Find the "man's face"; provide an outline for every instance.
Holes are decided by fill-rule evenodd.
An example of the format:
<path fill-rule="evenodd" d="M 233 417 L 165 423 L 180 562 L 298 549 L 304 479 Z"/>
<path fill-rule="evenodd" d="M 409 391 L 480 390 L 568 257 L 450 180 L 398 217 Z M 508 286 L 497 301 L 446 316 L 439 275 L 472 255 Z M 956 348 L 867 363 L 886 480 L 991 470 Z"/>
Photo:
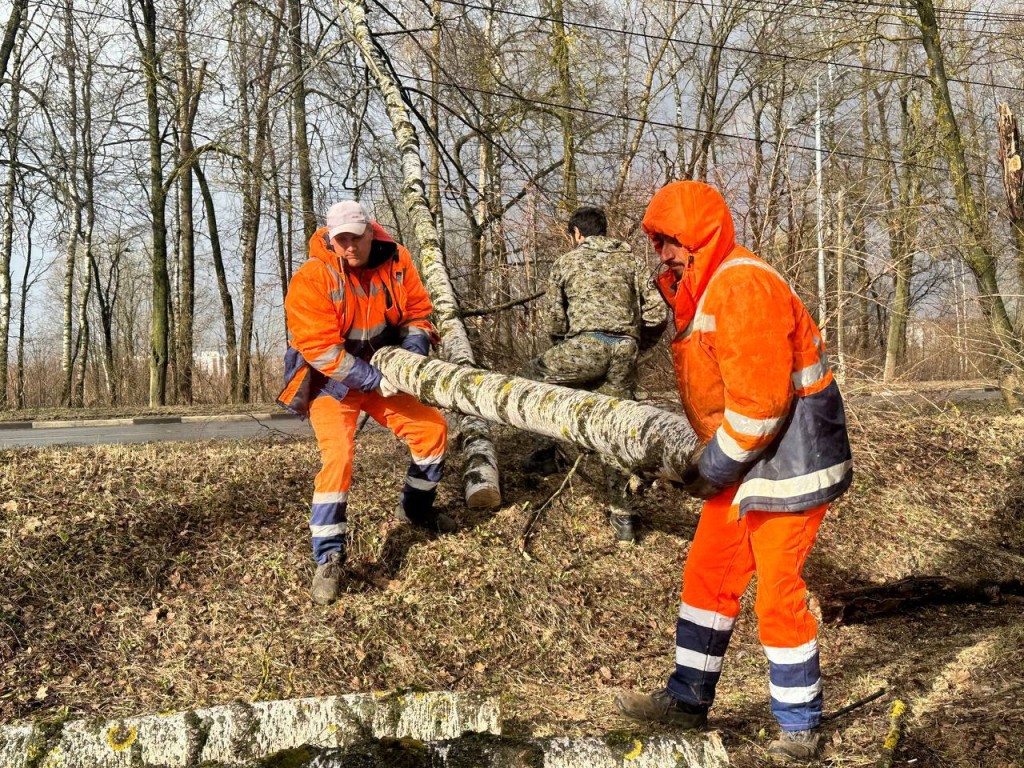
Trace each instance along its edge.
<path fill-rule="evenodd" d="M 373 236 L 372 228 L 367 226 L 362 235 L 356 235 L 344 232 L 337 234 L 332 240 L 335 251 L 348 267 L 358 269 L 364 267 L 369 260 Z"/>
<path fill-rule="evenodd" d="M 655 250 L 659 257 L 661 264 L 671 270 L 680 279 L 691 260 L 691 254 L 674 238 L 660 233 L 653 233 L 651 237 Z"/>

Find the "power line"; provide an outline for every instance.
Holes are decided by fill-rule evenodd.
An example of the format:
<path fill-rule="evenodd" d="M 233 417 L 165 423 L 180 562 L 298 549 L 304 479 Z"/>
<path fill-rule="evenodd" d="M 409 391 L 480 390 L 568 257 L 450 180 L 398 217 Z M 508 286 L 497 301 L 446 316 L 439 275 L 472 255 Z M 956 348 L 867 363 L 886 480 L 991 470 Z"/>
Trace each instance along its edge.
<path fill-rule="evenodd" d="M 754 141 L 751 137 L 714 130 L 709 130 L 649 119 L 645 120 L 631 116 L 582 107 L 568 106 L 536 98 L 527 99 L 517 95 L 466 86 L 447 81 L 438 80 L 436 84 L 460 90 L 482 94 L 529 104 L 538 104 L 560 110 L 565 110 L 627 122 L 642 123 L 692 133 L 710 135 L 731 140 Z M 916 73 L 857 65 L 829 62 L 807 57 L 790 56 L 738 47 L 725 47 L 722 49 L 748 53 L 753 53 L 770 58 L 824 65 L 830 64 L 888 74 L 919 78 L 923 76 Z M 643 32 L 631 32 L 587 23 L 573 22 L 566 20 L 566 24 L 589 29 L 636 36 L 648 39 L 674 42 L 712 48 L 712 44 L 678 38 L 661 36 Z M 891 162 L 892 159 L 833 149 L 832 155 L 875 162 Z M 807 152 L 813 151 L 812 147 L 766 138 L 765 142 L 777 146 Z M 542 21 L 553 21 L 552 17 L 528 14 L 520 12 L 499 10 L 498 13 Z M 487 7 L 459 0 L 440 0 L 446 4 L 471 9 L 490 11 Z M 93 11 L 75 11 L 79 14 L 101 18 L 123 20 L 123 18 Z M 942 168 L 898 161 L 899 165 L 942 172 Z M 197 32 L 201 36 L 225 42 L 233 42 L 228 38 Z M 429 84 L 434 84 L 432 80 L 411 75 L 407 79 Z M 986 85 L 975 81 L 951 79 L 951 82 Z M 984 174 L 974 174 L 982 178 L 995 179 L 996 177 Z M 52 3 L 39 2 L 53 8 L 60 8 Z M 1024 90 L 1020 87 L 1000 86 L 1016 90 Z M 318 110 L 330 105 L 320 105 L 311 109 Z M 502 147 L 506 153 L 511 153 L 510 147 Z M 861 3 L 887 7 L 879 3 Z"/>
<path fill-rule="evenodd" d="M 882 74 L 927 80 L 927 76 L 919 73 L 858 64 L 822 60 L 811 56 L 796 56 L 740 46 L 720 46 L 710 43 L 678 37 L 669 37 L 652 33 L 613 28 L 591 23 L 567 20 L 562 23 L 574 27 L 657 41 L 663 41 L 740 53 L 749 53 L 776 60 L 833 66 Z M 546 22 L 554 21 L 553 17 L 509 10 L 495 9 L 464 0 L 439 0 L 444 4 L 471 10 L 476 10 Z M 903 9 L 885 3 L 866 0 L 825 0 L 840 5 L 858 5 L 886 9 L 892 12 Z M 123 22 L 127 21 L 124 17 L 95 11 L 75 10 L 74 14 Z M 238 42 L 233 39 L 192 30 L 190 35 L 226 43 Z M 993 87 L 992 83 L 949 77 L 947 82 L 985 87 Z M 783 0 L 759 0 L 759 4 L 784 9 L 792 6 Z M 999 85 L 994 87 L 1024 92 L 1024 86 Z M 156 28 L 177 33 L 177 27 L 157 23 Z M 36 4 L 58 10 L 62 9 L 54 3 L 41 0 Z M 820 15 L 800 14 L 805 17 L 823 20 Z M 699 4 L 696 0 L 686 0 L 686 4 L 693 6 Z M 798 5 L 802 8 L 815 9 L 814 5 Z M 287 53 L 287 48 L 279 48 L 277 53 Z M 1012 18 L 1024 21 L 1024 14 Z M 756 5 L 745 8 L 749 10 L 760 8 Z M 374 35 L 380 36 L 381 32 L 375 30 Z"/>
<path fill-rule="evenodd" d="M 637 37 L 644 39 L 669 42 L 740 53 L 751 53 L 771 59 L 840 67 L 851 69 L 918 79 L 927 79 L 926 75 L 915 72 L 833 61 L 825 61 L 809 56 L 798 56 L 764 51 L 740 46 L 720 45 L 694 40 L 639 31 L 630 31 L 603 26 L 597 24 L 563 19 L 564 24 L 578 28 Z M 456 6 L 471 10 L 478 10 L 539 21 L 554 22 L 554 17 L 531 14 L 519 11 L 493 9 L 464 0 L 440 0 L 443 4 Z M 948 78 L 948 82 L 989 87 L 991 83 L 955 78 Z M 996 87 L 1019 91 L 1024 91 L 1023 86 L 1001 85 Z M 774 3 L 781 7 L 785 7 L 785 3 Z"/>
<path fill-rule="evenodd" d="M 713 130 L 685 126 L 651 119 L 607 112 L 590 108 L 568 106 L 536 98 L 526 99 L 517 95 L 459 85 L 458 89 L 519 102 L 540 104 L 551 108 L 635 123 L 641 123 L 690 133 L 711 135 L 717 137 L 750 142 L 756 141 L 753 137 Z M 940 172 L 949 170 L 942 167 L 926 165 L 840 150 L 831 150 L 828 155 L 884 163 L 894 162 L 900 166 Z M 772 139 L 762 139 L 765 144 L 808 152 L 815 152 L 814 147 Z M 407 79 L 430 84 L 434 81 L 411 74 L 405 76 Z M 973 172 L 974 176 L 991 180 L 1001 180 L 999 176 Z M 449 83 L 438 81 L 439 85 L 452 85 Z"/>

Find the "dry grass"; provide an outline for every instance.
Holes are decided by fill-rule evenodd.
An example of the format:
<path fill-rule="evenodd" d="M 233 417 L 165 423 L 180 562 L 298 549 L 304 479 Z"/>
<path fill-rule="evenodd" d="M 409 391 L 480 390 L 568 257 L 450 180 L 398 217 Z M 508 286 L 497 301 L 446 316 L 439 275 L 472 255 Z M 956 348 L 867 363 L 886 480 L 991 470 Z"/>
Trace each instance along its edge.
<path fill-rule="evenodd" d="M 307 502 L 318 459 L 312 442 L 288 440 L 11 451 L 0 453 L 0 714 L 4 721 L 44 717 L 165 711 L 230 701 L 402 688 L 499 690 L 505 692 L 511 729 L 522 734 L 589 733 L 630 726 L 610 706 L 615 690 L 658 688 L 670 668 L 679 574 L 698 509 L 669 489 L 652 489 L 640 502 L 646 526 L 641 546 L 617 548 L 586 481 L 580 478 L 541 518 L 527 561 L 517 549 L 527 503 L 538 505 L 563 479 L 524 477 L 514 467 L 530 444 L 518 433 L 499 433 L 507 506 L 491 514 L 462 509 L 456 471 L 451 471 L 441 490 L 465 528 L 453 537 L 430 538 L 390 520 L 405 463 L 402 448 L 385 432 L 362 433 L 350 506 L 356 574 L 337 606 L 319 610 L 308 602 Z M 1020 578 L 1024 561 L 1024 417 L 984 412 L 880 413 L 859 409 L 852 418 L 859 471 L 854 488 L 827 518 L 807 576 L 816 593 L 916 574 L 941 574 L 966 578 Z M 909 704 L 912 712 L 898 765 L 1007 768 L 1024 762 L 1024 689 L 1019 660 L 1024 649 L 1021 605 L 929 608 L 864 625 L 822 628 L 823 658 L 831 710 L 885 685 Z M 755 766 L 773 726 L 767 700 L 767 670 L 749 608 L 738 625 L 713 717 L 725 729 L 738 766 Z M 827 763 L 835 768 L 872 765 L 886 733 L 888 698 L 835 723 Z"/>

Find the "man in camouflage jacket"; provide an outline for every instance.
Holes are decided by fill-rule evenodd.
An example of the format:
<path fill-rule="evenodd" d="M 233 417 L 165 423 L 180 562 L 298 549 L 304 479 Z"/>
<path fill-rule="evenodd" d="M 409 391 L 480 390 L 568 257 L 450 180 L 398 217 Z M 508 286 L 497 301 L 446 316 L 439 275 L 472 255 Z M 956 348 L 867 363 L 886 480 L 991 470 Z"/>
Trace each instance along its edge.
<path fill-rule="evenodd" d="M 520 373 L 524 377 L 627 399 L 634 399 L 638 354 L 656 343 L 667 324 L 667 307 L 654 285 L 649 268 L 634 255 L 627 243 L 607 237 L 607 217 L 599 207 L 580 207 L 568 220 L 567 231 L 577 247 L 555 260 L 550 273 L 541 319 L 554 345 L 527 364 Z M 612 489 L 623 478 L 606 466 L 606 490 L 615 497 L 611 503 L 610 520 L 620 541 L 633 541 L 635 520 Z"/>

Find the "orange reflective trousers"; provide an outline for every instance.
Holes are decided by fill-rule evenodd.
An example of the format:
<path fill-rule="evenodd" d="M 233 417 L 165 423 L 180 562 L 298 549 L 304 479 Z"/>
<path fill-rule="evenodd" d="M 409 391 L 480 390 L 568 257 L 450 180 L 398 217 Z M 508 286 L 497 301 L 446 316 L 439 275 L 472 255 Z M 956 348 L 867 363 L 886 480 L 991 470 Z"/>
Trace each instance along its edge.
<path fill-rule="evenodd" d="M 411 457 L 400 502 L 411 518 L 428 516 L 433 506 L 437 485 L 442 475 L 447 439 L 447 423 L 438 409 L 423 404 L 411 395 L 403 393 L 384 398 L 378 391 L 366 392 L 351 390 L 341 401 L 325 393 L 313 400 L 308 414 L 321 452 L 322 468 L 315 478 L 310 523 L 314 559 L 322 563 L 331 552 L 344 551 L 347 528 L 347 497 L 351 484 L 357 422 L 360 411 L 364 411 L 407 443 Z"/>
<path fill-rule="evenodd" d="M 769 660 L 771 707 L 783 730 L 803 730 L 816 727 L 821 719 L 822 697 L 815 619 L 806 606 L 806 585 L 801 575 L 828 504 L 799 513 L 750 511 L 738 520 L 728 520 L 735 486 L 705 502 L 685 564 L 676 639 L 676 665 L 667 687 L 676 698 L 695 706 L 710 707 L 721 672 L 723 659 L 740 607 L 740 599 L 753 575 L 757 575 L 756 613 L 760 641 Z"/>

